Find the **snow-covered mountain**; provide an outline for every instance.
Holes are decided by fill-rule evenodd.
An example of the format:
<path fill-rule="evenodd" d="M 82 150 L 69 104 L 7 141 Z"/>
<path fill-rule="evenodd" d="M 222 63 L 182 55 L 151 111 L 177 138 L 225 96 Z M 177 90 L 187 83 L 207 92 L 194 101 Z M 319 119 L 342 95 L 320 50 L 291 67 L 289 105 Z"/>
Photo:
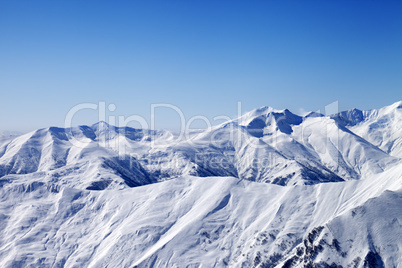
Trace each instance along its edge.
<path fill-rule="evenodd" d="M 185 138 L 180 138 L 167 131 L 144 130 L 114 127 L 103 122 L 90 126 L 82 126 L 71 129 L 54 128 L 42 129 L 20 136 L 0 146 L 0 176 L 44 172 L 48 176 L 56 176 L 76 170 L 86 174 L 81 186 L 90 187 L 97 185 L 103 188 L 125 185 L 132 187 L 174 178 L 184 175 L 205 176 L 231 176 L 247 180 L 284 185 L 311 184 L 358 179 L 364 174 L 379 174 L 387 167 L 399 161 L 399 152 L 401 144 L 401 129 L 399 125 L 402 113 L 396 104 L 377 111 L 363 112 L 368 116 L 364 117 L 354 110 L 342 113 L 331 117 L 315 116 L 300 117 L 287 110 L 279 111 L 266 106 L 250 112 L 241 117 L 199 133 L 190 134 Z M 378 120 L 388 127 L 373 127 Z M 379 135 L 384 142 L 378 143 Z"/>
<path fill-rule="evenodd" d="M 402 246 L 402 154 L 402 101 L 378 110 L 365 111 L 351 110 L 327 117 L 316 113 L 302 117 L 285 110 L 262 107 L 235 119 L 199 133 L 193 133 L 182 137 L 165 130 L 144 130 L 114 127 L 103 122 L 93 125 L 67 129 L 51 127 L 16 137 L 0 144 L 0 267 L 276 267 L 400 267 L 402 256 L 399 250 Z"/>
<path fill-rule="evenodd" d="M 391 105 L 378 110 L 361 111 L 356 109 L 351 110 L 340 113 L 333 116 L 339 123 L 347 127 L 355 133 L 390 155 L 398 157 L 402 157 L 402 124 L 401 126 L 402 118 L 402 100 Z"/>

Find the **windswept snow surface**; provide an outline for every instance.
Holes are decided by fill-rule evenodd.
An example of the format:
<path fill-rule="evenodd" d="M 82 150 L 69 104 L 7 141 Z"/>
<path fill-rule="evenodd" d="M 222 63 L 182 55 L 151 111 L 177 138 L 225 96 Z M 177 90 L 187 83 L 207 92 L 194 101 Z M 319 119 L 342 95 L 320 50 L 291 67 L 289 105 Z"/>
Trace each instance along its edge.
<path fill-rule="evenodd" d="M 0 144 L 0 267 L 358 267 L 401 267 L 402 227 L 402 163 L 400 159 L 401 117 L 402 111 L 400 102 L 378 110 L 366 111 L 351 110 L 328 117 L 317 114 L 300 117 L 288 111 L 262 107 L 236 119 L 181 140 L 168 131 L 140 130 L 110 126 L 103 122 L 71 129 L 51 128 L 38 130 Z"/>

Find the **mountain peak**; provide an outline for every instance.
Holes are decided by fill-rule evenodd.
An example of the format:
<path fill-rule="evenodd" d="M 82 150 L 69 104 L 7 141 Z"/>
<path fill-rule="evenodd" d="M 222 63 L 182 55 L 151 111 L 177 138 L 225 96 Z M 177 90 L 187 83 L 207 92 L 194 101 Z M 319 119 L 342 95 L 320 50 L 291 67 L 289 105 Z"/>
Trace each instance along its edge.
<path fill-rule="evenodd" d="M 318 112 L 309 112 L 308 114 L 304 116 L 304 118 L 308 118 L 312 117 L 310 118 L 317 117 L 324 117 L 324 115 Z"/>
<path fill-rule="evenodd" d="M 252 112 L 263 114 L 264 113 L 279 112 L 283 112 L 283 110 L 279 110 L 269 106 L 262 106 L 258 108 L 251 111 Z"/>
<path fill-rule="evenodd" d="M 280 110 L 273 108 L 269 106 L 263 106 L 246 113 L 241 117 L 248 118 L 254 118 L 260 116 L 266 116 L 272 113 L 282 113 L 286 110 Z"/>
<path fill-rule="evenodd" d="M 354 108 L 352 109 L 334 114 L 330 116 L 333 119 L 344 126 L 353 126 L 363 121 L 364 121 L 365 117 L 362 111 L 358 109 Z"/>
<path fill-rule="evenodd" d="M 109 127 L 110 125 L 106 122 L 102 120 L 103 121 L 100 121 L 92 125 L 94 127 Z"/>
<path fill-rule="evenodd" d="M 294 114 L 287 109 L 282 110 L 278 110 L 268 106 L 264 106 L 259 108 L 245 114 L 241 117 L 236 120 L 241 125 L 246 127 L 252 135 L 258 137 L 262 137 L 264 132 L 272 133 L 278 130 L 284 133 L 288 134 L 292 133 L 292 125 L 298 125 L 302 122 L 302 118 L 298 115 Z"/>

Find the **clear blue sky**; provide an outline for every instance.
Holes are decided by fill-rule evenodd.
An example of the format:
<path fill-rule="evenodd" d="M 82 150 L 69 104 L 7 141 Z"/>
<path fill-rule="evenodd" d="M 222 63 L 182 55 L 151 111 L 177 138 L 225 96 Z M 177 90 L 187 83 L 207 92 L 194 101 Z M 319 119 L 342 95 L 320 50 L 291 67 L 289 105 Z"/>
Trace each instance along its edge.
<path fill-rule="evenodd" d="M 338 100 L 342 110 L 356 107 L 362 109 L 378 108 L 402 99 L 402 1 L 334 1 L 99 1 L 66 0 L 62 1 L 40 1 L 0 0 L 0 129 L 27 130 L 53 125 L 62 126 L 67 111 L 77 103 L 105 101 L 116 104 L 117 108 L 113 115 L 127 115 L 137 114 L 149 117 L 151 103 L 167 102 L 179 106 L 188 117 L 199 114 L 211 117 L 224 114 L 235 117 L 237 101 L 242 101 L 244 112 L 265 105 L 280 109 L 287 108 L 296 113 L 305 110 L 323 109 L 325 105 Z M 172 111 L 159 112 L 159 127 L 169 127 L 179 122 Z M 95 112 L 86 112 L 74 120 L 78 124 L 90 124 L 96 121 Z"/>

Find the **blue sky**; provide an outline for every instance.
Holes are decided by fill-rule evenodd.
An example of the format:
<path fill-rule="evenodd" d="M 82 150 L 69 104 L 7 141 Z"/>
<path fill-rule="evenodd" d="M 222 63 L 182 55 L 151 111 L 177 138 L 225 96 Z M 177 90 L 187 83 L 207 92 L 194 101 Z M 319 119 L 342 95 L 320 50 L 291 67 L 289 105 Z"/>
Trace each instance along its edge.
<path fill-rule="evenodd" d="M 70 108 L 79 103 L 104 101 L 115 104 L 117 108 L 111 115 L 139 115 L 149 118 L 151 103 L 171 103 L 181 108 L 187 117 L 200 114 L 211 118 L 217 115 L 236 116 L 237 102 L 242 101 L 243 112 L 265 105 L 280 109 L 287 108 L 294 112 L 323 109 L 325 105 L 337 100 L 341 110 L 356 107 L 362 109 L 378 108 L 402 99 L 402 1 L 159 1 L 40 1 L 0 0 L 0 129 L 24 131 L 52 125 L 63 126 L 65 116 Z M 157 127 L 173 128 L 178 122 L 177 114 L 162 108 L 157 114 Z M 89 111 L 78 114 L 73 121 L 77 124 L 91 124 L 97 121 L 96 112 Z"/>

